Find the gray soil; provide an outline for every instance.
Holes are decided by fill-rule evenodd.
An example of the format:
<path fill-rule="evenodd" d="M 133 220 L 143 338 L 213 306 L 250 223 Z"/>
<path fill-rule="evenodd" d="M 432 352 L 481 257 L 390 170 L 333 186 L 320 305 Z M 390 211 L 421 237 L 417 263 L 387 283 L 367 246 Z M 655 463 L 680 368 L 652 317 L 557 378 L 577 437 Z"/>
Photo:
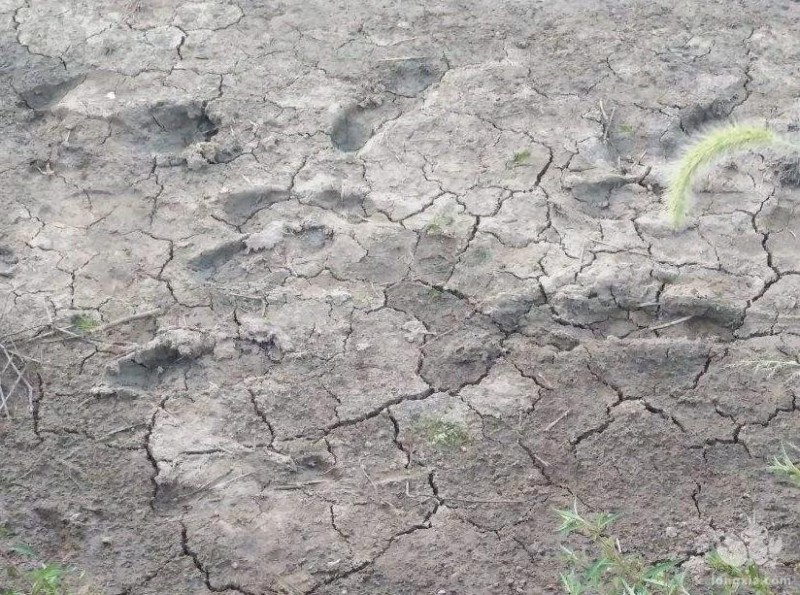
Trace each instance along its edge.
<path fill-rule="evenodd" d="M 624 551 L 681 561 L 700 593 L 710 593 L 703 553 L 756 527 L 773 543 L 767 569 L 787 594 L 800 586 L 800 492 L 765 470 L 783 444 L 800 441 L 799 385 L 791 369 L 766 373 L 752 362 L 800 357 L 800 173 L 797 162 L 763 153 L 744 156 L 702 176 L 691 224 L 677 233 L 666 226 L 660 204 L 668 164 L 693 132 L 728 120 L 757 120 L 790 134 L 800 124 L 800 4 L 796 0 L 671 2 L 556 0 L 130 1 L 0 0 L 0 188 L 0 341 L 20 354 L 33 388 L 33 411 L 17 389 L 0 424 L 0 565 L 25 569 L 30 562 L 7 548 L 22 541 L 42 560 L 75 568 L 76 594 L 539 594 L 560 592 L 556 507 L 620 513 L 617 531 Z M 155 314 L 105 328 L 100 325 L 155 309 Z"/>

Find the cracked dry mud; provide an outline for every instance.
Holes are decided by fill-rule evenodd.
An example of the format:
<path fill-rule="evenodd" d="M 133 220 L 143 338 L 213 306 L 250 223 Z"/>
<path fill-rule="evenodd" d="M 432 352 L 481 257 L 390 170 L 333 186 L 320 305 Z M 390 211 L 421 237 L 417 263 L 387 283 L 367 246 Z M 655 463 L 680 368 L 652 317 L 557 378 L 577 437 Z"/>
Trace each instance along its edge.
<path fill-rule="evenodd" d="M 0 243 L 1 338 L 27 356 L 36 390 L 34 412 L 19 398 L 0 425 L 0 522 L 47 559 L 76 567 L 97 592 L 115 594 L 536 594 L 557 592 L 561 564 L 552 510 L 577 500 L 589 510 L 620 512 L 619 536 L 625 550 L 682 562 L 705 594 L 702 554 L 755 520 L 784 545 L 768 572 L 797 588 L 800 557 L 800 493 L 768 476 L 764 467 L 800 430 L 795 376 L 758 372 L 748 360 L 796 360 L 800 354 L 798 165 L 766 154 L 745 156 L 702 177 L 694 223 L 680 233 L 668 229 L 659 210 L 667 163 L 691 134 L 718 121 L 767 118 L 778 131 L 797 131 L 800 3 L 790 0 L 759 2 L 492 1 L 299 2 L 1 0 L 2 235 Z M 25 340 L 82 316 L 102 324 L 154 308 L 160 313 L 77 338 L 59 332 L 39 341 Z"/>

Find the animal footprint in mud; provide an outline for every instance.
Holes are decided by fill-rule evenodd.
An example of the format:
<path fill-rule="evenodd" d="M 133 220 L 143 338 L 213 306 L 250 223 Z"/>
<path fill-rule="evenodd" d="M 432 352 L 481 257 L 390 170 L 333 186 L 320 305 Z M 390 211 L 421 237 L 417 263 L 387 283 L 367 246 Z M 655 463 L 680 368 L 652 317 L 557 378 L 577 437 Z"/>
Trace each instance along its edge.
<path fill-rule="evenodd" d="M 240 237 L 232 240 L 223 242 L 208 249 L 204 250 L 189 260 L 187 264 L 190 269 L 196 272 L 210 276 L 214 274 L 219 268 L 232 259 L 245 248 L 244 238 Z"/>
<path fill-rule="evenodd" d="M 334 147 L 343 152 L 354 152 L 362 148 L 372 137 L 376 129 L 383 123 L 399 114 L 399 109 L 392 103 L 384 103 L 379 100 L 371 100 L 342 109 L 335 118 L 329 134 Z"/>
<path fill-rule="evenodd" d="M 155 368 L 172 363 L 180 359 L 196 359 L 213 350 L 215 344 L 214 340 L 204 333 L 198 331 L 183 329 L 172 329 L 161 332 L 153 339 L 122 358 L 115 361 L 111 372 L 119 371 L 119 364 L 126 362 L 133 362 L 138 365 L 148 368 Z"/>
<path fill-rule="evenodd" d="M 248 253 L 272 250 L 283 242 L 290 248 L 296 247 L 299 252 L 312 252 L 324 248 L 331 240 L 334 234 L 333 230 L 326 226 L 309 222 L 291 225 L 284 221 L 273 221 L 262 230 L 249 235 L 244 241 Z"/>
<path fill-rule="evenodd" d="M 440 80 L 448 67 L 443 60 L 424 58 L 404 58 L 402 59 L 385 61 L 379 70 L 384 88 L 394 96 L 390 99 L 373 98 L 342 109 L 333 122 L 330 132 L 332 144 L 342 152 L 352 152 L 361 149 L 372 137 L 378 127 L 386 122 L 399 116 L 402 112 L 402 106 L 418 96 L 430 86 Z"/>
<path fill-rule="evenodd" d="M 285 221 L 273 221 L 267 225 L 267 227 L 261 231 L 252 234 L 244 240 L 245 245 L 248 253 L 266 250 L 270 250 L 277 246 L 284 238 L 285 234 L 292 231 Z"/>
<path fill-rule="evenodd" d="M 0 277 L 11 277 L 13 273 L 18 260 L 14 255 L 13 251 L 6 247 L 0 246 Z"/>
<path fill-rule="evenodd" d="M 189 269 L 204 278 L 211 278 L 225 270 L 231 261 L 241 263 L 250 253 L 265 253 L 264 262 L 285 266 L 288 260 L 301 256 L 305 257 L 310 254 L 324 249 L 333 241 L 334 231 L 327 226 L 311 222 L 305 222 L 301 224 L 290 224 L 281 220 L 269 223 L 263 230 L 249 234 L 243 234 L 204 249 L 188 260 L 187 265 Z M 278 261 L 273 260 L 277 257 Z"/>
<path fill-rule="evenodd" d="M 223 200 L 224 204 L 223 210 L 229 223 L 238 226 L 243 225 L 257 213 L 273 204 L 287 200 L 290 195 L 287 189 L 267 187 L 263 187 L 240 191 L 224 195 Z"/>
<path fill-rule="evenodd" d="M 340 106 L 334 113 L 334 118 L 329 133 L 333 146 L 343 152 L 354 152 L 362 148 L 373 136 L 378 128 L 387 121 L 397 118 L 402 112 L 402 100 L 392 99 L 386 100 L 380 97 L 373 97 L 348 106 Z"/>
<path fill-rule="evenodd" d="M 441 80 L 448 67 L 447 63 L 442 59 L 421 57 L 417 58 L 411 58 L 385 61 L 383 66 L 384 74 L 383 78 L 388 91 L 404 97 L 416 97 L 433 84 Z"/>

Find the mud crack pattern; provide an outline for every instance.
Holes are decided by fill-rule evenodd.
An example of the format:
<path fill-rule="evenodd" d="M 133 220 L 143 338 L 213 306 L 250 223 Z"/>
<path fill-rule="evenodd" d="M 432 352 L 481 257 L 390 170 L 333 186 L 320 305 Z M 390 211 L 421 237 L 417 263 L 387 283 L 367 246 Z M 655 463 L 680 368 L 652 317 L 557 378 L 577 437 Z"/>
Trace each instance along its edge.
<path fill-rule="evenodd" d="M 689 134 L 727 118 L 764 120 L 791 135 L 800 117 L 798 2 L 455 2 L 221 2 L 0 0 L 3 210 L 0 214 L 1 339 L 9 345 L 59 326 L 75 332 L 17 345 L 37 374 L 33 413 L 21 399 L 0 422 L 0 522 L 45 555 L 81 569 L 99 592 L 119 594 L 481 594 L 558 592 L 559 556 L 552 509 L 572 503 L 620 513 L 619 534 L 626 549 L 659 559 L 671 557 L 700 572 L 702 554 L 755 518 L 785 545 L 771 572 L 796 583 L 800 548 L 798 492 L 767 477 L 765 465 L 800 429 L 796 379 L 790 372 L 762 373 L 747 362 L 798 360 L 798 162 L 751 154 L 707 174 L 698 186 L 697 220 L 678 234 L 666 227 L 658 204 L 668 164 Z M 92 333 L 92 328 L 152 308 L 158 314 Z"/>

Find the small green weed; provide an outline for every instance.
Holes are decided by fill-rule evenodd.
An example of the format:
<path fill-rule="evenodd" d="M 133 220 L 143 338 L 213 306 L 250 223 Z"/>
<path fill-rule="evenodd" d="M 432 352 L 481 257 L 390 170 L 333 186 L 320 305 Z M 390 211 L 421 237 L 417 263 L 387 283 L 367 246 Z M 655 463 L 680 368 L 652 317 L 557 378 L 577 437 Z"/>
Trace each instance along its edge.
<path fill-rule="evenodd" d="M 66 571 L 63 567 L 53 564 L 46 564 L 34 570 L 21 573 L 14 571 L 10 571 L 11 575 L 17 576 L 22 582 L 27 583 L 25 592 L 14 589 L 3 591 L 1 595 L 67 595 L 63 587 L 63 579 Z"/>
<path fill-rule="evenodd" d="M 514 153 L 511 159 L 507 164 L 508 168 L 518 167 L 526 164 L 531 156 L 531 152 L 528 148 Z"/>
<path fill-rule="evenodd" d="M 98 322 L 90 316 L 83 314 L 78 314 L 73 317 L 71 321 L 72 326 L 77 330 L 83 333 L 87 333 L 90 332 L 98 326 Z"/>
<path fill-rule="evenodd" d="M 17 555 L 30 558 L 35 558 L 36 554 L 31 547 L 27 545 L 22 543 L 17 543 L 19 544 L 14 544 L 9 547 L 8 551 Z"/>
<path fill-rule="evenodd" d="M 727 561 L 716 551 L 712 551 L 705 556 L 706 562 L 711 569 L 722 575 L 716 579 L 714 583 L 722 583 L 722 595 L 732 595 L 740 593 L 741 589 L 745 589 L 755 595 L 773 595 L 768 579 L 752 560 L 741 566 L 735 565 Z"/>
<path fill-rule="evenodd" d="M 30 595 L 58 595 L 62 592 L 61 587 L 62 581 L 65 571 L 62 567 L 53 564 L 49 564 L 29 573 L 29 577 L 31 581 L 31 591 Z"/>
<path fill-rule="evenodd" d="M 455 222 L 455 218 L 451 214 L 440 213 L 430 220 L 424 228 L 425 233 L 432 236 L 436 235 L 441 236 L 452 236 L 453 235 L 450 229 Z"/>
<path fill-rule="evenodd" d="M 487 261 L 491 258 L 491 252 L 489 248 L 483 246 L 479 246 L 473 251 L 472 256 L 473 260 L 477 263 L 483 263 Z"/>
<path fill-rule="evenodd" d="M 640 556 L 622 553 L 618 540 L 607 532 L 617 517 L 607 513 L 583 515 L 579 513 L 576 502 L 571 509 L 555 510 L 561 521 L 559 532 L 566 536 L 578 534 L 589 540 L 591 555 L 585 555 L 562 545 L 569 571 L 561 575 L 563 591 L 566 595 L 690 595 L 686 588 L 684 573 L 678 571 L 676 563 L 670 562 L 647 564 Z M 775 595 L 769 579 L 755 561 L 750 560 L 738 565 L 726 559 L 718 550 L 708 552 L 705 558 L 707 566 L 715 573 L 713 583 L 717 589 L 713 591 L 713 595 L 737 595 L 741 593 L 749 593 L 753 595 Z M 800 488 L 800 467 L 790 457 L 784 448 L 780 457 L 775 457 L 768 470 Z"/>
<path fill-rule="evenodd" d="M 443 420 L 433 419 L 424 419 L 418 425 L 418 429 L 432 445 L 439 447 L 454 447 L 461 446 L 469 440 L 469 433 L 466 427 L 461 423 Z"/>
<path fill-rule="evenodd" d="M 679 227 L 683 222 L 687 213 L 689 199 L 694 181 L 699 172 L 719 159 L 732 153 L 748 149 L 776 145 L 796 151 L 795 147 L 774 132 L 763 127 L 733 124 L 728 126 L 712 130 L 689 145 L 678 163 L 669 183 L 665 196 L 668 215 L 673 227 Z"/>
<path fill-rule="evenodd" d="M 678 571 L 674 562 L 648 564 L 640 556 L 622 553 L 618 540 L 606 532 L 617 518 L 613 514 L 601 513 L 583 516 L 579 513 L 576 504 L 570 509 L 556 510 L 561 522 L 559 532 L 566 536 L 577 533 L 589 540 L 592 554 L 587 555 L 562 546 L 569 568 L 568 572 L 561 575 L 562 587 L 566 595 L 612 594 L 617 595 L 688 595 L 684 582 L 684 574 Z"/>
<path fill-rule="evenodd" d="M 735 595 L 741 593 L 751 593 L 755 595 L 774 595 L 769 579 L 755 561 L 747 560 L 739 564 L 726 559 L 720 551 L 715 550 L 708 553 L 705 558 L 707 565 L 718 574 L 714 580 L 714 584 L 721 587 L 721 591 L 715 591 L 715 595 Z M 775 457 L 771 466 L 768 467 L 769 471 L 786 479 L 794 485 L 800 486 L 800 469 L 791 459 L 784 448 L 780 457 Z"/>
<path fill-rule="evenodd" d="M 772 463 L 768 468 L 769 471 L 788 481 L 794 485 L 800 488 L 800 468 L 789 456 L 784 446 L 784 448 L 780 457 L 775 457 Z"/>
<path fill-rule="evenodd" d="M 441 299 L 444 295 L 444 291 L 437 287 L 430 287 L 428 290 L 428 294 L 431 299 L 436 300 Z"/>

